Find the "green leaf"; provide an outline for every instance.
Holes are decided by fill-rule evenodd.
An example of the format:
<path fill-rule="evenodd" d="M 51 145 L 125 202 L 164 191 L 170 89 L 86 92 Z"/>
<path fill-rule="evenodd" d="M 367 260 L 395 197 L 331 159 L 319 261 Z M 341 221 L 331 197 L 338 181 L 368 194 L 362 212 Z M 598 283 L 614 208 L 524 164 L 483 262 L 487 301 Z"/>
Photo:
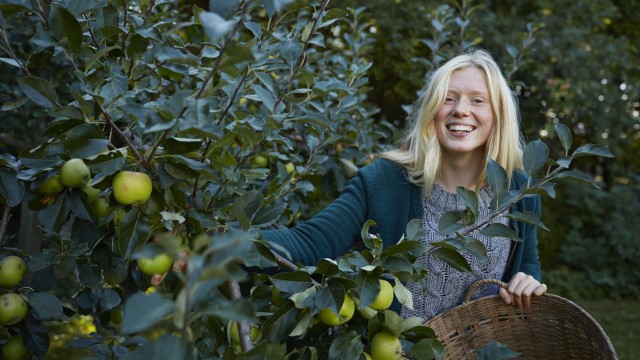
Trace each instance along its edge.
<path fill-rule="evenodd" d="M 85 68 L 84 72 L 87 73 L 91 70 L 92 70 L 93 64 L 101 58 L 113 51 L 117 51 L 121 54 L 122 54 L 121 49 L 119 46 L 114 45 L 109 47 L 99 49 L 99 50 L 94 53 L 86 60 L 85 64 Z"/>
<path fill-rule="evenodd" d="M 118 237 L 118 249 L 122 257 L 126 259 L 130 259 L 134 252 L 140 245 L 144 244 L 151 234 L 151 231 L 148 224 L 139 208 L 134 207 L 125 214 L 116 230 Z"/>
<path fill-rule="evenodd" d="M 240 0 L 209 0 L 209 9 L 219 15 L 226 19 L 228 19 L 235 13 L 238 8 L 240 4 Z"/>
<path fill-rule="evenodd" d="M 232 209 L 232 213 L 235 219 L 237 219 L 240 223 L 241 229 L 246 230 L 250 228 L 254 215 L 259 208 L 262 200 L 262 192 L 259 190 L 253 190 L 249 191 L 238 198 L 233 204 Z"/>
<path fill-rule="evenodd" d="M 251 86 L 258 98 L 271 113 L 274 109 L 275 103 L 275 94 L 261 86 L 256 84 Z"/>
<path fill-rule="evenodd" d="M 504 216 L 512 220 L 533 224 L 545 230 L 549 230 L 534 212 L 529 211 L 521 212 L 511 212 Z"/>
<path fill-rule="evenodd" d="M 64 319 L 62 304 L 56 296 L 47 292 L 38 292 L 30 295 L 28 301 L 29 305 L 34 312 L 34 315 L 40 320 L 60 320 Z"/>
<path fill-rule="evenodd" d="M 146 342 L 135 348 L 136 349 L 119 358 L 125 360 L 131 360 L 154 359 L 160 360 L 181 359 L 192 359 L 190 352 L 190 345 L 183 339 L 171 334 L 165 334 L 154 341 Z M 96 354 L 95 347 L 94 349 L 93 349 Z M 115 349 L 113 352 L 116 353 Z"/>
<path fill-rule="evenodd" d="M 341 333 L 334 338 L 329 349 L 329 359 L 342 360 L 347 360 L 358 359 L 363 350 L 363 346 L 361 336 L 353 330 Z"/>
<path fill-rule="evenodd" d="M 272 17 L 276 14 L 275 13 L 279 11 L 285 6 L 289 3 L 293 1 L 294 0 L 265 0 L 265 6 L 267 13 L 268 17 Z"/>
<path fill-rule="evenodd" d="M 421 256 L 427 249 L 426 245 L 421 242 L 419 238 L 416 240 L 406 240 L 390 246 L 384 249 L 381 255 L 381 258 L 389 257 L 402 254 L 410 254 L 416 257 Z"/>
<path fill-rule="evenodd" d="M 472 255 L 478 259 L 482 260 L 486 260 L 487 256 L 486 249 L 483 243 L 479 240 L 469 237 L 464 237 L 461 242 L 463 245 L 465 250 Z"/>
<path fill-rule="evenodd" d="M 356 289 L 360 296 L 360 302 L 359 307 L 367 307 L 372 304 L 376 297 L 380 291 L 379 272 L 371 272 L 363 270 L 359 270 L 355 279 L 355 280 L 358 285 Z"/>
<path fill-rule="evenodd" d="M 549 150 L 546 144 L 540 140 L 536 140 L 527 144 L 524 150 L 523 159 L 523 163 L 525 172 L 530 176 L 532 176 L 538 172 L 545 164 L 548 158 L 549 154 Z"/>
<path fill-rule="evenodd" d="M 577 180 L 591 185 L 599 189 L 600 187 L 595 181 L 593 177 L 591 175 L 578 171 L 564 171 L 555 176 L 558 179 L 563 179 L 565 178 Z"/>
<path fill-rule="evenodd" d="M 425 234 L 424 227 L 423 227 L 421 219 L 413 219 L 408 223 L 406 232 L 407 234 L 407 240 L 411 241 L 416 240 L 420 240 Z"/>
<path fill-rule="evenodd" d="M 98 295 L 100 299 L 100 305 L 102 310 L 106 311 L 111 310 L 115 308 L 121 304 L 121 298 L 117 291 L 111 288 L 102 288 L 98 290 Z"/>
<path fill-rule="evenodd" d="M 516 358 L 521 354 L 513 351 L 507 347 L 507 345 L 497 342 L 493 341 L 487 343 L 479 349 L 476 354 L 476 360 L 505 360 L 509 359 Z"/>
<path fill-rule="evenodd" d="M 410 290 L 407 289 L 398 278 L 394 276 L 394 283 L 393 287 L 395 296 L 402 305 L 410 309 L 413 309 L 413 295 Z"/>
<path fill-rule="evenodd" d="M 84 0 L 82 1 L 70 1 L 67 6 L 67 10 L 69 10 L 74 16 L 78 16 L 90 10 L 95 10 L 93 9 L 101 8 L 107 5 L 107 0 Z"/>
<path fill-rule="evenodd" d="M 416 342 L 410 351 L 412 358 L 419 359 L 444 359 L 445 351 L 444 346 L 441 342 L 436 339 L 423 339 Z"/>
<path fill-rule="evenodd" d="M 205 12 L 200 13 L 199 20 L 209 38 L 209 41 L 213 43 L 217 41 L 232 29 L 236 22 L 236 20 L 232 20 L 228 21 L 221 16 L 217 14 L 212 12 Z"/>
<path fill-rule="evenodd" d="M 46 357 L 48 350 L 50 341 L 49 340 L 48 329 L 43 322 L 31 319 L 28 317 L 24 320 L 26 325 L 26 331 L 22 332 L 21 333 L 24 338 L 24 342 L 28 347 L 29 350 L 36 356 L 43 359 Z"/>
<path fill-rule="evenodd" d="M 381 252 L 382 242 L 376 235 L 376 237 L 372 237 L 372 234 L 370 234 L 369 230 L 371 226 L 376 226 L 375 221 L 371 220 L 367 220 L 363 226 L 361 230 L 361 238 L 366 247 L 373 250 L 379 247 Z"/>
<path fill-rule="evenodd" d="M 73 53 L 79 50 L 82 43 L 82 30 L 74 15 L 70 13 L 67 9 L 54 5 L 51 9 L 51 12 L 49 18 L 49 24 L 53 34 L 59 40 L 65 37 L 67 38 L 69 46 Z"/>
<path fill-rule="evenodd" d="M 491 203 L 491 208 L 492 212 L 497 212 L 499 208 L 499 199 L 502 195 L 508 191 L 509 184 L 508 183 L 508 178 L 505 170 L 497 162 L 492 159 L 490 159 L 487 164 L 486 171 L 487 180 L 493 193 L 493 197 Z"/>
<path fill-rule="evenodd" d="M 303 271 L 295 271 L 293 272 L 287 272 L 279 273 L 274 275 L 269 278 L 273 285 L 283 292 L 294 293 L 302 292 L 314 284 L 312 279 L 309 274 Z"/>
<path fill-rule="evenodd" d="M 95 178 L 102 176 L 106 177 L 116 173 L 124 167 L 127 154 L 127 148 L 121 148 L 89 157 L 84 161 L 90 169 Z"/>
<path fill-rule="evenodd" d="M 560 139 L 562 144 L 565 151 L 565 155 L 568 155 L 570 149 L 573 141 L 571 132 L 569 128 L 565 125 L 560 123 L 558 123 L 554 125 L 556 133 Z"/>
<path fill-rule="evenodd" d="M 324 23 L 344 17 L 349 15 L 348 12 L 342 9 L 338 8 L 331 8 L 325 13 L 322 19 L 323 23 Z"/>
<path fill-rule="evenodd" d="M 173 312 L 174 304 L 171 300 L 165 298 L 158 293 L 147 294 L 138 292 L 128 297 L 124 305 L 124 314 L 122 326 L 122 332 L 125 334 L 131 334 L 149 329 L 156 325 Z"/>
<path fill-rule="evenodd" d="M 260 208 L 256 213 L 253 219 L 252 224 L 259 227 L 266 227 L 271 225 L 275 223 L 280 217 L 288 206 L 287 203 L 279 201 Z"/>
<path fill-rule="evenodd" d="M 5 167 L 0 167 L 0 196 L 6 201 L 6 205 L 10 207 L 14 207 L 18 205 L 22 202 L 25 192 L 24 184 L 18 180 L 14 171 Z"/>
<path fill-rule="evenodd" d="M 483 228 L 480 233 L 486 236 L 493 237 L 504 237 L 517 242 L 523 241 L 518 237 L 516 231 L 504 224 L 498 223 L 492 223 Z"/>
<path fill-rule="evenodd" d="M 595 156 L 599 156 L 611 158 L 615 156 L 608 150 L 607 146 L 598 144 L 586 144 L 577 148 L 572 155 L 571 158 L 574 159 L 584 156 L 588 156 L 590 155 Z"/>
<path fill-rule="evenodd" d="M 51 108 L 57 105 L 57 95 L 53 86 L 45 80 L 41 78 L 33 76 L 26 76 L 17 79 L 18 85 L 27 97 L 37 104 L 46 108 Z"/>
<path fill-rule="evenodd" d="M 457 194 L 462 198 L 466 205 L 473 214 L 477 217 L 478 211 L 479 202 L 477 193 L 473 191 L 460 186 L 459 185 L 456 189 Z"/>
<path fill-rule="evenodd" d="M 294 39 L 286 39 L 279 42 L 278 50 L 283 58 L 292 68 L 297 64 L 300 57 L 302 53 L 302 48 L 301 44 L 298 40 Z"/>
<path fill-rule="evenodd" d="M 439 220 L 438 225 L 438 230 L 440 235 L 445 236 L 452 234 L 459 230 L 463 227 L 462 223 L 460 222 L 462 218 L 463 212 L 461 211 L 449 211 L 444 213 Z"/>
<path fill-rule="evenodd" d="M 446 248 L 437 248 L 431 251 L 431 253 L 434 257 L 443 261 L 450 266 L 455 269 L 462 272 L 468 272 L 472 271 L 471 267 L 465 258 L 461 254 L 454 250 Z"/>

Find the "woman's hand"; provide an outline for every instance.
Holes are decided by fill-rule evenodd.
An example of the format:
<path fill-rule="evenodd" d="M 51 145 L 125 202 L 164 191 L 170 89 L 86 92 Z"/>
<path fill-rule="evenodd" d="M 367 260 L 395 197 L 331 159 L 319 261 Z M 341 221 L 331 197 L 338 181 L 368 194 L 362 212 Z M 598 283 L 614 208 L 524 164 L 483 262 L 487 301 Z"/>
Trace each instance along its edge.
<path fill-rule="evenodd" d="M 531 296 L 533 295 L 540 296 L 546 293 L 547 289 L 546 285 L 539 282 L 533 277 L 522 272 L 519 272 L 512 277 L 506 288 L 500 288 L 499 293 L 500 296 L 506 304 L 513 304 L 520 308 L 528 308 L 531 303 Z"/>

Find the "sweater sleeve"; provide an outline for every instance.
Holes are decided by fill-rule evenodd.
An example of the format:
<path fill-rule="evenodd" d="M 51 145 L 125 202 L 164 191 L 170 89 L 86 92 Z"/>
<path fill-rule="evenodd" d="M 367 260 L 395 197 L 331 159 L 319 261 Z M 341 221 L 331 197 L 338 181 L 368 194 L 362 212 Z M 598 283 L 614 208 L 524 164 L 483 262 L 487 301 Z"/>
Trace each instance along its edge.
<path fill-rule="evenodd" d="M 537 226 L 533 224 L 524 224 L 526 231 L 526 235 L 523 241 L 523 246 L 524 246 L 521 265 L 519 270 L 529 275 L 533 276 L 536 280 L 541 281 L 541 268 L 538 250 L 537 230 Z M 530 199 L 531 206 L 530 210 L 536 214 L 540 219 L 541 213 L 541 204 L 540 197 L 537 196 Z"/>
<path fill-rule="evenodd" d="M 300 262 L 305 265 L 315 265 L 321 258 L 336 258 L 348 250 L 360 237 L 360 231 L 368 215 L 367 202 L 367 192 L 366 179 L 370 176 L 375 176 L 375 165 L 371 165 L 360 170 L 342 191 L 339 197 L 332 202 L 329 206 L 307 221 L 297 226 L 288 229 L 266 230 L 262 232 L 263 238 L 288 250 L 294 262 Z"/>

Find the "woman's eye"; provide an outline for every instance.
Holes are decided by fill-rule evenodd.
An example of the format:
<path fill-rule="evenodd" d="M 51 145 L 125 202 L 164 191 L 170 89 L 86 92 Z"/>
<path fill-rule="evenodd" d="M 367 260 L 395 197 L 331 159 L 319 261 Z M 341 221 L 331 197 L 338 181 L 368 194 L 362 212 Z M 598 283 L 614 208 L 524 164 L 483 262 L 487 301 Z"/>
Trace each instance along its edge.
<path fill-rule="evenodd" d="M 450 102 L 454 102 L 456 100 L 452 97 L 449 96 L 445 98 L 445 102 L 450 103 Z"/>

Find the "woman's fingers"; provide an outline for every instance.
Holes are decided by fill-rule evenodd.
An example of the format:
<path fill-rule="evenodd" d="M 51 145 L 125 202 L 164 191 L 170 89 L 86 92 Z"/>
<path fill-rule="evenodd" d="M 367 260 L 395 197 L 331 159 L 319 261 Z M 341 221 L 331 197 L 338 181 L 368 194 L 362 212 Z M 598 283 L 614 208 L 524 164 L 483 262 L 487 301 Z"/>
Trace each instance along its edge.
<path fill-rule="evenodd" d="M 505 292 L 500 291 L 500 295 L 507 304 L 513 304 L 519 308 L 528 308 L 531 304 L 531 296 L 533 295 L 540 296 L 546 293 L 547 288 L 545 284 L 541 284 L 536 279 L 529 275 L 519 272 L 511 280 L 508 284 Z"/>

